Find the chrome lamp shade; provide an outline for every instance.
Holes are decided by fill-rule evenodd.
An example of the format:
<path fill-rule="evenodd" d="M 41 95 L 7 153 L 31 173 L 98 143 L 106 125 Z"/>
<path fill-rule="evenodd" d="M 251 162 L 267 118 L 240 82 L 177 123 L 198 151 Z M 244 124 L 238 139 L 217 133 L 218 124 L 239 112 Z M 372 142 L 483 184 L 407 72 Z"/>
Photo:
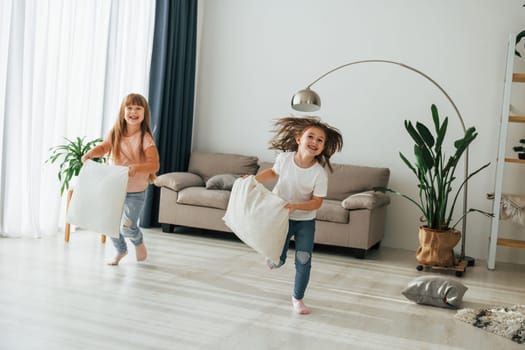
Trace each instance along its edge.
<path fill-rule="evenodd" d="M 291 103 L 293 109 L 298 111 L 305 112 L 311 112 L 319 110 L 321 106 L 321 102 L 320 97 L 317 93 L 309 88 L 304 89 L 299 91 L 293 95 Z"/>

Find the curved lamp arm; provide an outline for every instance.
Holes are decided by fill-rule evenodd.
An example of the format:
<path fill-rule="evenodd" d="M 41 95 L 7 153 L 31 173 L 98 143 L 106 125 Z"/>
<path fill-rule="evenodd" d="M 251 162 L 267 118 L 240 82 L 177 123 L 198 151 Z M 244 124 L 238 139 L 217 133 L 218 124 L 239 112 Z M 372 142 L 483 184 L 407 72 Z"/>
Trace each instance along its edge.
<path fill-rule="evenodd" d="M 291 105 L 294 110 L 305 112 L 309 112 L 319 110 L 321 106 L 321 101 L 319 95 L 314 91 L 311 88 L 314 84 L 328 75 L 336 71 L 349 66 L 364 63 L 384 63 L 397 65 L 412 71 L 425 78 L 441 91 L 451 104 L 453 107 L 459 119 L 463 132 L 466 132 L 464 121 L 459 110 L 454 102 L 447 92 L 433 79 L 431 77 L 419 70 L 403 63 L 388 60 L 372 59 L 367 60 L 363 60 L 347 63 L 334 68 L 323 74 L 312 82 L 304 89 L 297 92 L 292 98 Z M 460 260 L 465 260 L 466 225 L 466 221 L 468 189 L 468 183 L 466 180 L 463 190 L 463 208 L 462 237 Z M 465 181 L 468 177 L 468 166 L 469 162 L 468 149 L 467 147 L 465 154 Z M 469 265 L 473 265 L 473 260 L 469 261 Z"/>
<path fill-rule="evenodd" d="M 453 107 L 459 119 L 464 132 L 466 131 L 466 128 L 463 119 L 459 110 L 454 102 L 447 92 L 433 79 L 431 77 L 419 70 L 403 63 L 388 60 L 371 59 L 367 60 L 363 60 L 347 63 L 334 68 L 317 78 L 304 89 L 295 94 L 292 99 L 292 108 L 299 111 L 312 111 L 320 109 L 320 97 L 317 100 L 319 104 L 309 103 L 304 99 L 300 99 L 302 91 L 305 95 L 311 92 L 318 96 L 311 88 L 316 83 L 328 75 L 336 71 L 349 66 L 364 63 L 384 63 L 397 65 L 417 73 L 425 78 L 438 88 L 446 97 Z M 305 103 L 312 106 L 304 108 Z"/>

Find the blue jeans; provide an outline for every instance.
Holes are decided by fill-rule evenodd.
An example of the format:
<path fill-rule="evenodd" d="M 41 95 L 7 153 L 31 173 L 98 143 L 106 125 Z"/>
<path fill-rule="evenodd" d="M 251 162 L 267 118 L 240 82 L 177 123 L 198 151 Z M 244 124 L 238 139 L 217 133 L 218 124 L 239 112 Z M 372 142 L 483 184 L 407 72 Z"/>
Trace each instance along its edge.
<path fill-rule="evenodd" d="M 295 235 L 295 267 L 296 271 L 294 284 L 293 297 L 297 299 L 302 299 L 309 281 L 311 266 L 311 258 L 314 246 L 315 224 L 315 219 L 305 221 L 289 220 L 289 228 L 286 240 L 280 259 L 279 266 L 283 265 L 285 263 L 290 240 Z"/>
<path fill-rule="evenodd" d="M 129 238 L 135 246 L 142 244 L 143 240 L 143 235 L 140 229 L 137 225 L 140 213 L 142 209 L 145 198 L 145 191 L 140 192 L 128 192 L 125 199 L 123 214 L 122 214 L 119 238 L 111 238 L 112 242 L 119 254 L 123 254 L 127 252 L 127 246 L 125 241 L 125 237 Z"/>

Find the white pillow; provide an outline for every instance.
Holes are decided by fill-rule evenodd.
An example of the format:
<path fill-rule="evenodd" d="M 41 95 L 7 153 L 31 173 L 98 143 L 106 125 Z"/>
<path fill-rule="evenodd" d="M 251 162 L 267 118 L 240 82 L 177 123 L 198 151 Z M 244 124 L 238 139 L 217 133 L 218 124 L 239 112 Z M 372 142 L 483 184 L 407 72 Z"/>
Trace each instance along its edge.
<path fill-rule="evenodd" d="M 223 219 L 228 227 L 245 243 L 264 256 L 270 258 L 273 262 L 278 262 L 284 246 L 288 229 L 288 223 L 289 217 L 288 210 L 284 207 L 287 202 L 268 190 L 264 185 L 256 181 L 254 176 L 252 175 L 245 178 L 239 178 L 234 183 L 226 212 Z"/>
<path fill-rule="evenodd" d="M 124 166 L 107 165 L 88 160 L 82 167 L 78 176 L 78 180 L 73 192 L 66 219 L 68 223 L 76 225 L 83 228 L 108 235 L 112 237 L 119 237 L 121 218 L 125 200 L 128 177 L 128 168 Z"/>

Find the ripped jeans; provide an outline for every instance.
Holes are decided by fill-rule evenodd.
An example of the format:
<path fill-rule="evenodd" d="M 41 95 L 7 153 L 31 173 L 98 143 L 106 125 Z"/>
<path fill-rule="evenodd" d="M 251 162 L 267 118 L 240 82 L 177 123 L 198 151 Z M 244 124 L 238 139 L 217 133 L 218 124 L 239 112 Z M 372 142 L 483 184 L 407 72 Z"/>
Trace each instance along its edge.
<path fill-rule="evenodd" d="M 111 238 L 114 246 L 119 254 L 123 254 L 127 252 L 127 246 L 125 241 L 125 237 L 129 238 L 135 246 L 142 244 L 143 240 L 143 236 L 141 231 L 137 224 L 141 210 L 142 210 L 145 197 L 145 191 L 140 192 L 128 192 L 125 199 L 124 208 L 122 215 L 119 238 Z"/>
<path fill-rule="evenodd" d="M 314 245 L 315 223 L 315 219 L 303 221 L 293 220 L 289 220 L 289 228 L 285 244 L 281 255 L 279 264 L 276 267 L 283 265 L 285 263 L 290 240 L 294 235 L 295 245 L 295 265 L 296 271 L 294 284 L 293 297 L 297 299 L 302 299 L 309 281 L 311 266 L 311 258 Z"/>

